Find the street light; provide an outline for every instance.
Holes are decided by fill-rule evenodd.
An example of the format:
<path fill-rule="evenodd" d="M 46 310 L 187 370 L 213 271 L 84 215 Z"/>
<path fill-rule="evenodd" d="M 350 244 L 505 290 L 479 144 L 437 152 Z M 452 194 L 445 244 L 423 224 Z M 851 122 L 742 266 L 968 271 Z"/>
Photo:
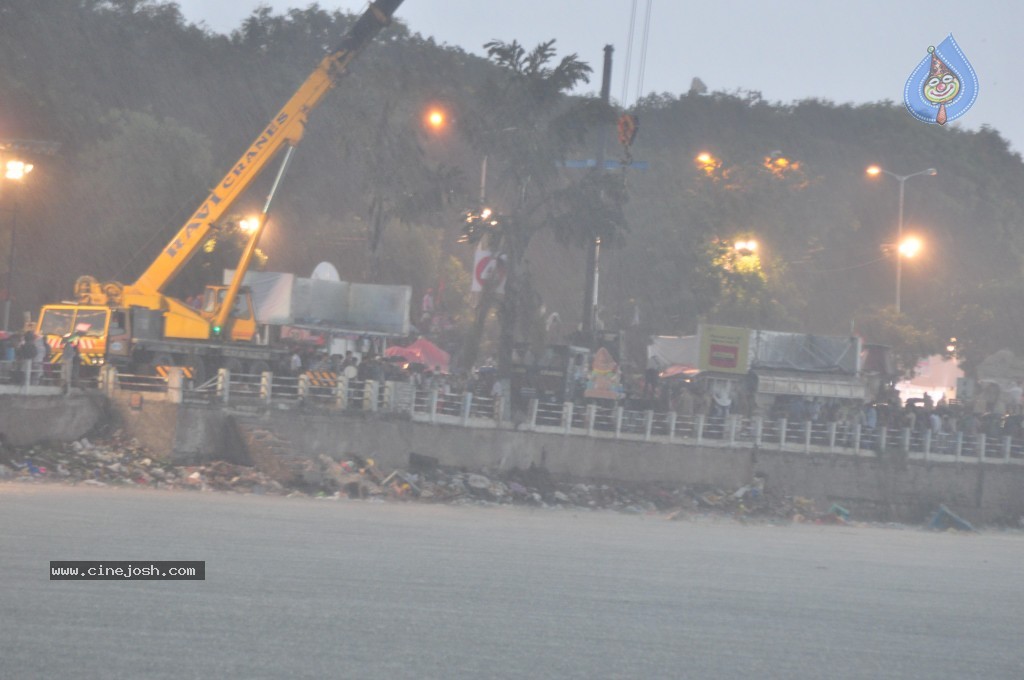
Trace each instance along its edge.
<path fill-rule="evenodd" d="M 710 153 L 705 151 L 700 153 L 694 158 L 694 162 L 697 168 L 705 173 L 709 177 L 713 177 L 715 173 L 721 165 L 721 160 Z"/>
<path fill-rule="evenodd" d="M 431 108 L 427 113 L 425 117 L 426 122 L 429 127 L 434 130 L 439 130 L 443 129 L 446 123 L 446 116 L 444 111 L 438 108 Z"/>
<path fill-rule="evenodd" d="M 913 258 L 919 253 L 922 248 L 922 240 L 915 236 L 911 236 L 900 242 L 897 249 L 900 256 L 906 258 Z"/>
<path fill-rule="evenodd" d="M 899 181 L 899 201 L 897 241 L 898 249 L 896 260 L 896 300 L 895 304 L 897 313 L 901 310 L 901 282 L 902 260 L 901 254 L 904 254 L 903 227 L 904 199 L 904 186 L 907 179 L 922 175 L 935 176 L 938 171 L 934 168 L 930 168 L 906 175 L 898 175 L 876 165 L 872 165 L 866 169 L 867 175 L 874 176 L 885 174 Z M 918 249 L 921 241 L 917 241 Z M 913 252 L 905 256 L 913 256 Z"/>
<path fill-rule="evenodd" d="M 752 238 L 748 240 L 739 240 L 734 243 L 734 248 L 737 253 L 742 256 L 749 256 L 755 254 L 758 249 L 758 242 Z"/>
<path fill-rule="evenodd" d="M 10 311 L 12 295 L 12 288 L 14 279 L 13 274 L 15 258 L 15 243 L 17 223 L 17 202 L 16 197 L 12 202 L 12 212 L 9 242 L 6 288 L 3 317 L 3 329 L 6 333 L 9 329 Z M 20 182 L 26 175 L 32 171 L 33 165 L 17 159 L 10 159 L 4 165 L 4 179 Z"/>

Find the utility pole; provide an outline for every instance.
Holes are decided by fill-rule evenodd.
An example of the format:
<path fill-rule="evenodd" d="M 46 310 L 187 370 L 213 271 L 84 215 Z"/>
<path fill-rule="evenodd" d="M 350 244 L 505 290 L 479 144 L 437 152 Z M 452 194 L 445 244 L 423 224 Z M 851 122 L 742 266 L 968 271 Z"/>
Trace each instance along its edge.
<path fill-rule="evenodd" d="M 54 155 L 59 147 L 59 143 L 39 140 L 23 139 L 0 139 L 0 181 L 5 180 L 21 181 L 25 175 L 33 169 L 32 163 L 27 163 L 21 158 L 36 155 Z M 6 281 L 4 289 L 2 328 L 5 332 L 9 330 L 10 316 L 14 282 L 15 282 L 14 269 L 16 261 L 15 244 L 17 230 L 18 202 L 17 194 L 13 192 L 8 244 Z"/>
<path fill-rule="evenodd" d="M 600 237 L 594 237 L 588 245 L 586 256 L 586 274 L 582 328 L 582 332 L 590 344 L 593 344 L 596 318 L 598 306 L 599 254 L 600 246 Z M 604 60 L 601 93 L 601 100 L 606 106 L 610 106 L 610 83 L 611 77 L 613 45 L 605 45 L 604 50 Z M 606 138 L 603 128 L 598 135 L 598 147 L 596 153 L 596 172 L 604 172 L 604 161 Z"/>

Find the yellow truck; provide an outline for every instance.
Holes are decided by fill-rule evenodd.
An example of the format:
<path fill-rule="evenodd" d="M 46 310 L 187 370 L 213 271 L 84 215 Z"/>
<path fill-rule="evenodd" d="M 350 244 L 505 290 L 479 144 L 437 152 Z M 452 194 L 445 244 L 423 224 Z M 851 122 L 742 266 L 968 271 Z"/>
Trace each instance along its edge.
<path fill-rule="evenodd" d="M 139 278 L 134 283 L 102 282 L 91 276 L 78 277 L 71 303 L 49 304 L 41 308 L 37 329 L 50 347 L 54 362 L 60 359 L 65 339 L 74 336 L 83 370 L 96 370 L 107 362 L 131 373 L 155 374 L 170 366 L 180 366 L 197 382 L 221 367 L 252 374 L 275 368 L 285 350 L 260 342 L 251 295 L 241 286 L 266 223 L 267 212 L 297 144 L 301 140 L 309 115 L 343 76 L 352 60 L 389 22 L 402 0 L 375 0 L 352 26 L 337 49 L 327 54 Z M 207 286 L 198 309 L 163 292 L 201 246 L 217 222 L 278 154 L 284 156 L 260 219 L 247 242 L 229 285 Z"/>

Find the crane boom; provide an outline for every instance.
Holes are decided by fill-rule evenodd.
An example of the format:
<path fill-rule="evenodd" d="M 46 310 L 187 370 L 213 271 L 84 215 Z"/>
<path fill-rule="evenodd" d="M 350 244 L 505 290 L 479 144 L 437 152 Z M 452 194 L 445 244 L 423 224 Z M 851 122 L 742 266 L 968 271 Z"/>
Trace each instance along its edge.
<path fill-rule="evenodd" d="M 309 114 L 344 74 L 349 63 L 380 29 L 390 23 L 392 15 L 403 0 L 375 0 L 350 29 L 337 49 L 326 56 L 216 186 L 158 256 L 134 283 L 124 288 L 124 299 L 147 306 L 144 301 L 160 293 L 197 251 L 214 225 L 285 145 L 294 146 L 301 140 Z M 254 234 L 254 240 L 258 241 L 259 234 Z M 245 272 L 235 272 L 241 277 Z"/>

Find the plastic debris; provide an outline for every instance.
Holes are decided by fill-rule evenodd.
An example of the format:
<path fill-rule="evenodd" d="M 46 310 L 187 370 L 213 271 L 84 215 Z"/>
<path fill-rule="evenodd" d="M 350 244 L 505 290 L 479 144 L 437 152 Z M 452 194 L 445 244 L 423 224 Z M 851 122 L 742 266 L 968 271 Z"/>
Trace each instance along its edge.
<path fill-rule="evenodd" d="M 940 505 L 938 509 L 927 524 L 928 528 L 934 530 L 955 530 L 972 532 L 976 531 L 971 523 L 957 515 L 944 505 Z"/>

